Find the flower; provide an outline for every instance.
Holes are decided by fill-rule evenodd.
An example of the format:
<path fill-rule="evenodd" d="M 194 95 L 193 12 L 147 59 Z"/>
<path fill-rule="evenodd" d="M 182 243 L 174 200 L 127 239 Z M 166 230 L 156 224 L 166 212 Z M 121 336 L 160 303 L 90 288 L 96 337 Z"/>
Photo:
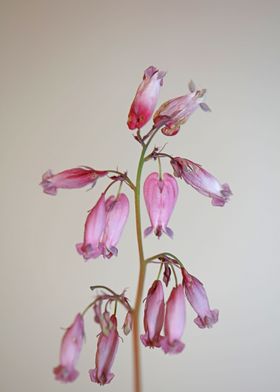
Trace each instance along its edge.
<path fill-rule="evenodd" d="M 60 364 L 52 370 L 57 381 L 58 380 L 65 383 L 74 381 L 78 377 L 79 373 L 75 368 L 77 362 L 81 351 L 83 342 L 84 334 L 84 323 L 82 315 L 78 314 L 75 319 L 72 325 L 68 327 L 62 339 L 60 351 Z"/>
<path fill-rule="evenodd" d="M 95 360 L 96 369 L 90 369 L 89 373 L 91 381 L 102 385 L 110 383 L 114 376 L 111 372 L 111 368 L 117 352 L 119 341 L 119 336 L 117 330 L 117 320 L 114 314 L 110 317 L 111 323 L 111 328 L 107 336 L 102 331 L 98 337 L 97 350 Z"/>
<path fill-rule="evenodd" d="M 83 255 L 84 259 L 87 260 L 91 258 L 96 258 L 101 254 L 101 250 L 99 246 L 100 241 L 105 227 L 106 219 L 105 199 L 105 195 L 106 194 L 102 193 L 97 203 L 91 210 L 88 215 L 85 223 L 84 238 L 83 243 L 76 244 L 76 248 L 79 254 Z"/>
<path fill-rule="evenodd" d="M 128 217 L 129 211 L 129 201 L 127 197 L 124 193 L 120 193 L 117 197 L 111 196 L 107 199 L 105 204 L 106 214 L 106 221 L 104 230 L 100 244 L 100 248 L 104 257 L 109 258 L 113 255 L 117 255 L 118 251 L 116 246 L 119 241 L 124 227 Z"/>
<path fill-rule="evenodd" d="M 161 338 L 161 342 L 160 343 L 161 347 L 165 353 L 172 353 L 170 354 L 180 353 L 184 349 L 185 345 L 184 343 L 180 341 L 184 331 L 186 317 L 185 306 L 185 301 L 183 289 L 182 285 L 177 285 L 179 286 L 173 288 L 169 298 L 167 302 L 166 309 L 164 324 L 164 330 L 165 336 Z"/>
<path fill-rule="evenodd" d="M 153 66 L 149 66 L 144 72 L 143 80 L 139 86 L 136 93 L 135 97 L 132 103 L 129 111 L 127 124 L 130 130 L 139 129 L 145 125 L 150 119 L 155 109 L 159 96 L 160 88 L 163 84 L 163 78 L 167 72 L 160 71 Z"/>
<path fill-rule="evenodd" d="M 202 168 L 202 166 L 187 159 L 176 157 L 171 160 L 171 164 L 174 170 L 174 175 L 177 177 L 183 178 L 187 184 L 191 185 L 195 189 L 202 194 L 211 198 L 213 206 L 223 206 L 229 199 L 232 194 L 231 190 L 228 184 L 221 185 L 219 181 L 212 175 L 208 172 Z"/>
<path fill-rule="evenodd" d="M 43 174 L 42 178 L 42 182 L 40 184 L 43 188 L 43 190 L 46 194 L 55 195 L 57 194 L 57 188 L 70 189 L 81 188 L 91 183 L 93 188 L 98 178 L 106 175 L 108 171 L 98 171 L 93 169 L 89 167 L 80 167 L 66 170 L 56 174 L 53 174 L 51 170 L 49 170 Z"/>
<path fill-rule="evenodd" d="M 92 258 L 96 258 L 102 254 L 104 257 L 109 258 L 113 255 L 117 255 L 118 251 L 116 247 L 121 235 L 129 213 L 129 202 L 127 196 L 122 193 L 117 196 L 110 196 L 105 202 L 105 195 L 103 192 L 100 198 L 88 215 L 85 225 L 84 238 L 84 242 L 76 245 L 77 252 L 84 256 L 85 260 Z"/>
<path fill-rule="evenodd" d="M 210 111 L 210 108 L 203 101 L 203 97 L 207 91 L 205 89 L 197 90 L 192 80 L 189 84 L 190 93 L 180 97 L 174 98 L 162 104 L 159 108 L 154 115 L 153 119 L 155 126 L 159 128 L 163 126 L 162 133 L 167 136 L 172 136 L 177 134 L 180 128 L 180 126 L 186 122 L 191 114 L 200 106 L 204 111 Z"/>
<path fill-rule="evenodd" d="M 186 269 L 182 269 L 183 281 L 186 296 L 189 302 L 197 314 L 198 315 L 194 322 L 201 328 L 206 328 L 204 327 L 210 328 L 218 321 L 219 313 L 218 309 L 210 310 L 209 304 L 206 292 L 202 283 L 195 277 L 187 273 Z"/>
<path fill-rule="evenodd" d="M 142 343 L 147 347 L 160 347 L 160 340 L 161 338 L 160 333 L 162 329 L 164 320 L 164 296 L 162 284 L 160 280 L 155 280 L 153 284 L 149 290 L 146 300 L 144 314 L 144 324 L 145 334 L 140 336 Z"/>
<path fill-rule="evenodd" d="M 146 228 L 144 232 L 145 236 L 149 235 L 154 230 L 155 235 L 160 237 L 164 231 L 168 236 L 172 238 L 173 232 L 167 225 L 176 203 L 178 192 L 178 187 L 177 182 L 173 176 L 167 173 L 163 174 L 162 178 L 159 177 L 158 173 L 152 172 L 146 179 L 144 183 L 144 196 L 151 223 L 150 227 Z"/>

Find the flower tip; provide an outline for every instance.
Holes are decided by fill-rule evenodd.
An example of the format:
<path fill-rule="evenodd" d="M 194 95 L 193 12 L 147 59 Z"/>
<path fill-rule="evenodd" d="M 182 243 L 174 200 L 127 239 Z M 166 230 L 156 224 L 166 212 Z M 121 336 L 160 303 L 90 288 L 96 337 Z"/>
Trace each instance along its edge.
<path fill-rule="evenodd" d="M 203 318 L 199 316 L 197 316 L 194 320 L 195 324 L 200 328 L 202 329 L 207 328 L 212 328 L 214 324 L 218 322 L 219 316 L 219 310 L 215 309 L 213 310 L 211 310 L 209 315 L 207 315 Z"/>
<path fill-rule="evenodd" d="M 153 228 L 154 227 L 151 226 L 147 227 L 144 231 L 144 237 L 146 237 L 152 233 L 153 229 Z"/>
<path fill-rule="evenodd" d="M 42 180 L 39 184 L 39 186 L 42 186 L 43 190 L 43 192 L 49 195 L 53 195 L 53 196 L 57 194 L 57 188 L 51 181 L 52 176 L 53 178 L 53 174 L 51 170 L 47 170 L 42 176 Z"/>
<path fill-rule="evenodd" d="M 161 347 L 165 354 L 177 354 L 181 353 L 184 349 L 185 348 L 185 344 L 182 342 L 178 340 L 176 340 L 171 343 L 169 341 L 168 337 L 162 337 L 160 343 Z"/>
<path fill-rule="evenodd" d="M 174 233 L 172 229 L 168 227 L 166 227 L 164 231 L 165 231 L 165 232 L 168 236 L 169 238 L 173 239 L 174 235 Z"/>
<path fill-rule="evenodd" d="M 60 382 L 66 383 L 75 381 L 79 374 L 79 372 L 75 369 L 68 370 L 65 366 L 59 365 L 53 369 L 53 372 L 57 381 L 62 381 Z"/>
<path fill-rule="evenodd" d="M 97 373 L 97 369 L 90 369 L 89 372 L 90 380 L 93 382 L 97 383 L 101 385 L 109 384 L 111 382 L 115 375 L 113 373 L 103 374 L 102 374 L 100 378 Z"/>

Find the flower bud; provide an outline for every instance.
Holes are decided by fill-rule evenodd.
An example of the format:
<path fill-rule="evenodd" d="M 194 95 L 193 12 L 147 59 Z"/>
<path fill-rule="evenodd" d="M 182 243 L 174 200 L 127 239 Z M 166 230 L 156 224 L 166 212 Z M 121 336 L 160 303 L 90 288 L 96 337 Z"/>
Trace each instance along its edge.
<path fill-rule="evenodd" d="M 131 311 L 128 311 L 125 318 L 124 323 L 122 329 L 123 327 L 123 331 L 126 336 L 131 332 L 132 328 L 132 315 Z"/>
<path fill-rule="evenodd" d="M 156 67 L 150 66 L 144 72 L 143 80 L 139 86 L 129 112 L 127 124 L 130 130 L 139 129 L 145 125 L 150 119 L 156 107 L 159 96 L 160 88 L 163 83 L 163 77 L 167 74 L 163 71 L 159 71 Z"/>

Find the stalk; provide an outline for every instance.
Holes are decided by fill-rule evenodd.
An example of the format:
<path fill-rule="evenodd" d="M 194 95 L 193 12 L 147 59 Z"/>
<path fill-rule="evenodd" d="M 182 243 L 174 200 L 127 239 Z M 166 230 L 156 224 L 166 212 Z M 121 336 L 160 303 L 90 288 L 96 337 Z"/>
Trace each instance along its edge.
<path fill-rule="evenodd" d="M 136 229 L 138 249 L 140 266 L 136 296 L 135 303 L 133 311 L 133 326 L 132 330 L 133 348 L 134 379 L 134 392 L 142 392 L 141 369 L 140 349 L 139 328 L 139 316 L 143 294 L 144 283 L 145 279 L 146 269 L 146 264 L 144 256 L 143 243 L 142 237 L 141 214 L 140 196 L 141 194 L 141 178 L 144 162 L 145 164 L 145 154 L 150 143 L 158 130 L 153 128 L 150 137 L 146 144 L 143 145 L 142 152 L 139 161 L 138 165 L 136 181 L 136 185 L 134 193 L 135 197 L 135 209 Z"/>

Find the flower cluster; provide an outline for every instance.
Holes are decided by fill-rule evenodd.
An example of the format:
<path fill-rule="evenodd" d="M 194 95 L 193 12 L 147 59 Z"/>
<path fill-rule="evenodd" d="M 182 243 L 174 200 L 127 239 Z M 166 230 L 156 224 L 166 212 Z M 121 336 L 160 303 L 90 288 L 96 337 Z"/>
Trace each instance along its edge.
<path fill-rule="evenodd" d="M 60 364 L 53 369 L 54 374 L 56 379 L 65 383 L 74 381 L 79 374 L 75 367 L 79 358 L 82 347 L 85 334 L 84 329 L 84 314 L 88 309 L 92 309 L 94 317 L 94 321 L 99 325 L 100 331 L 97 342 L 97 347 L 95 359 L 95 368 L 89 370 L 89 376 L 91 381 L 102 385 L 110 383 L 114 376 L 111 370 L 117 351 L 120 339 L 118 331 L 117 318 L 115 312 L 111 314 L 108 310 L 108 306 L 113 302 L 120 302 L 125 308 L 127 312 L 123 327 L 126 336 L 131 330 L 131 308 L 127 299 L 123 293 L 119 295 L 113 292 L 109 294 L 105 294 L 97 295 L 95 299 L 86 309 L 83 314 L 79 313 L 76 317 L 73 323 L 66 331 L 62 339 L 60 354 Z"/>
<path fill-rule="evenodd" d="M 125 293 L 117 294 L 106 286 L 92 286 L 91 289 L 103 288 L 104 291 L 96 296 L 83 312 L 77 314 L 73 322 L 66 330 L 62 339 L 60 353 L 60 363 L 53 371 L 56 379 L 64 383 L 74 381 L 78 375 L 76 365 L 84 342 L 84 316 L 88 310 L 92 310 L 94 320 L 99 328 L 94 368 L 89 370 L 90 380 L 101 385 L 110 383 L 114 376 L 111 370 L 118 348 L 120 340 L 118 329 L 118 302 L 124 307 L 126 312 L 122 328 L 124 335 L 128 335 L 132 330 L 135 355 L 135 390 L 140 391 L 139 379 L 138 324 L 139 312 L 143 294 L 145 270 L 149 264 L 159 264 L 159 273 L 148 291 L 145 301 L 144 316 L 144 333 L 139 337 L 144 346 L 154 348 L 161 348 L 164 353 L 176 354 L 182 352 L 185 346 L 182 340 L 186 321 L 186 301 L 190 304 L 197 315 L 193 322 L 200 328 L 210 328 L 218 321 L 219 311 L 210 307 L 206 292 L 202 283 L 189 273 L 180 259 L 167 251 L 145 259 L 142 237 L 152 233 L 159 238 L 164 234 L 173 239 L 173 230 L 168 226 L 179 195 L 179 188 L 176 178 L 182 179 L 201 194 L 210 198 L 213 206 L 224 206 L 229 200 L 232 193 L 228 184 L 223 184 L 199 164 L 189 159 L 171 155 L 156 147 L 148 154 L 148 149 L 152 140 L 160 130 L 164 136 L 174 136 L 199 106 L 205 112 L 211 111 L 204 101 L 205 89 L 198 90 L 193 82 L 189 82 L 189 92 L 185 95 L 165 101 L 156 109 L 165 72 L 151 65 L 146 70 L 130 107 L 127 124 L 142 149 L 135 183 L 129 178 L 127 173 L 115 170 L 97 170 L 87 166 L 73 168 L 54 174 L 49 169 L 42 177 L 41 185 L 45 194 L 56 195 L 58 189 L 76 189 L 88 186 L 93 188 L 97 180 L 104 178 L 110 181 L 86 216 L 84 227 L 83 240 L 76 244 L 76 250 L 85 260 L 96 259 L 101 256 L 108 259 L 118 255 L 118 246 L 129 215 L 130 205 L 128 196 L 121 188 L 126 184 L 134 194 L 137 238 L 139 252 L 140 268 L 135 306 L 131 307 Z M 142 189 L 150 224 L 142 234 L 140 200 Z M 150 172 L 141 186 L 141 176 L 144 164 L 149 160 L 158 161 L 158 170 Z M 161 161 L 167 157 L 170 169 L 162 173 Z M 150 130 L 143 133 L 143 127 L 152 119 L 153 123 Z M 174 284 L 165 300 L 166 292 L 173 274 Z M 113 193 L 111 187 L 118 183 L 118 189 Z M 181 277 L 180 282 L 177 275 L 178 270 Z"/>
<path fill-rule="evenodd" d="M 167 287 L 170 279 L 170 274 L 166 274 L 166 270 L 170 270 L 170 265 L 174 272 L 174 267 L 181 269 L 182 279 L 182 283 L 178 285 L 176 277 L 176 284 L 173 288 L 166 303 L 164 301 L 164 292 L 162 282 L 158 279 L 154 281 L 148 292 L 145 305 L 144 320 L 144 326 L 145 334 L 141 335 L 141 340 L 145 347 L 160 347 L 166 353 L 179 353 L 184 349 L 185 345 L 181 340 L 184 331 L 186 319 L 186 309 L 185 298 L 188 301 L 197 314 L 197 318 L 194 321 L 200 328 L 211 327 L 218 321 L 219 310 L 211 310 L 209 306 L 207 295 L 203 285 L 198 279 L 188 273 L 179 261 L 173 259 L 163 254 L 159 259 L 165 266 L 165 270 L 163 280 Z M 161 335 L 162 329 L 164 330 L 164 336 Z"/>

